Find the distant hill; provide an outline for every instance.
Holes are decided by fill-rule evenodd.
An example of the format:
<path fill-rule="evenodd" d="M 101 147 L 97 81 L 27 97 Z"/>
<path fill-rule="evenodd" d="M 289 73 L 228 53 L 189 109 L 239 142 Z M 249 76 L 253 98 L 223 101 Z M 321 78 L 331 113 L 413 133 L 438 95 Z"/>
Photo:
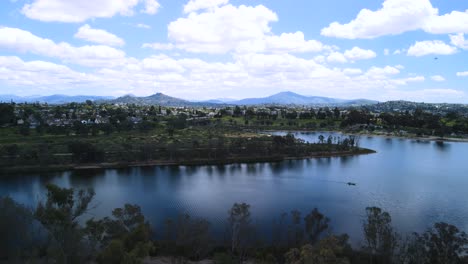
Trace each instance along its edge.
<path fill-rule="evenodd" d="M 74 102 L 78 103 L 82 103 L 88 100 L 95 101 L 101 101 L 106 100 L 113 99 L 113 97 L 105 96 L 93 96 L 81 95 L 73 96 L 61 95 L 39 96 L 31 96 L 23 97 L 12 95 L 0 95 L 0 102 L 10 102 L 12 101 L 18 103 L 33 103 L 40 102 L 38 103 L 58 104 L 62 104 Z"/>
<path fill-rule="evenodd" d="M 361 99 L 348 100 L 324 97 L 316 96 L 305 96 L 292 92 L 288 91 L 278 93 L 267 97 L 257 98 L 249 98 L 238 100 L 223 98 L 204 101 L 191 101 L 169 96 L 162 93 L 158 93 L 144 97 L 139 97 L 132 95 L 126 95 L 118 98 L 99 96 L 90 96 L 80 95 L 74 96 L 58 95 L 21 97 L 13 95 L 0 95 L 0 102 L 8 102 L 13 101 L 19 103 L 27 102 L 30 103 L 36 102 L 54 104 L 61 104 L 73 102 L 82 103 L 88 100 L 99 102 L 103 102 L 123 104 L 150 105 L 157 105 L 178 107 L 187 106 L 208 106 L 212 107 L 216 106 L 233 105 L 335 105 L 340 106 L 375 104 L 379 102 L 373 100 Z"/>
<path fill-rule="evenodd" d="M 267 97 L 259 98 L 249 98 L 236 101 L 230 102 L 230 104 L 243 105 L 269 105 L 273 104 L 282 105 L 351 105 L 374 104 L 379 102 L 365 99 L 359 99 L 349 100 L 330 98 L 326 97 L 312 96 L 306 96 L 298 94 L 293 92 L 288 91 L 286 92 L 281 92 Z"/>
<path fill-rule="evenodd" d="M 216 105 L 219 103 L 205 102 L 194 102 L 169 96 L 162 93 L 157 93 L 151 96 L 143 97 L 137 97 L 129 95 L 117 98 L 108 102 L 115 103 L 126 104 L 149 105 L 154 105 L 171 106 L 175 107 L 190 106 L 214 105 Z"/>

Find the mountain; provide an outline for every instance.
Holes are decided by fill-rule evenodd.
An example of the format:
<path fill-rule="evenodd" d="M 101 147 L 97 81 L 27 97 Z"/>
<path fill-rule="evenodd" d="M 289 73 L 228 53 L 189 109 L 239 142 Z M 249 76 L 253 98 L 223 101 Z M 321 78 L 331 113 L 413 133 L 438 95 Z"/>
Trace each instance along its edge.
<path fill-rule="evenodd" d="M 228 104 L 232 102 L 237 101 L 236 99 L 228 98 L 215 98 L 217 99 L 212 99 L 203 101 L 199 101 L 202 102 L 218 104 Z"/>
<path fill-rule="evenodd" d="M 123 104 L 152 105 L 157 105 L 178 107 L 187 106 L 205 106 L 212 107 L 230 105 L 338 105 L 345 106 L 356 105 L 375 104 L 379 102 L 363 99 L 347 100 L 316 96 L 306 96 L 288 91 L 278 93 L 267 97 L 259 98 L 249 98 L 238 100 L 222 98 L 204 101 L 191 101 L 169 96 L 162 93 L 158 93 L 144 97 L 139 97 L 132 95 L 126 95 L 118 98 L 98 96 L 92 96 L 80 95 L 74 96 L 58 95 L 21 97 L 13 95 L 0 95 L 0 102 L 8 102 L 13 101 L 19 103 L 27 102 L 30 103 L 36 102 L 52 104 L 61 104 L 73 102 L 82 103 L 88 100 L 99 102 L 103 102 Z"/>
<path fill-rule="evenodd" d="M 93 96 L 81 95 L 73 96 L 61 95 L 39 96 L 31 96 L 23 97 L 12 95 L 0 95 L 0 102 L 10 102 L 12 101 L 18 103 L 33 103 L 40 102 L 38 103 L 58 104 L 62 104 L 74 102 L 79 103 L 83 103 L 88 100 L 95 101 L 99 101 L 112 99 L 114 97 L 104 96 Z"/>
<path fill-rule="evenodd" d="M 249 98 L 231 102 L 228 104 L 243 105 L 266 105 L 270 104 L 285 105 L 352 105 L 371 104 L 378 103 L 375 101 L 365 99 L 361 99 L 347 100 L 316 96 L 306 96 L 298 94 L 293 92 L 288 91 L 286 92 L 281 92 L 267 97 L 261 98 Z"/>
<path fill-rule="evenodd" d="M 108 102 L 113 103 L 128 104 L 147 105 L 154 105 L 171 106 L 175 107 L 188 106 L 205 106 L 217 105 L 217 103 L 205 102 L 195 102 L 177 98 L 166 95 L 162 93 L 157 93 L 151 96 L 143 97 L 137 97 L 129 95 L 117 98 Z"/>

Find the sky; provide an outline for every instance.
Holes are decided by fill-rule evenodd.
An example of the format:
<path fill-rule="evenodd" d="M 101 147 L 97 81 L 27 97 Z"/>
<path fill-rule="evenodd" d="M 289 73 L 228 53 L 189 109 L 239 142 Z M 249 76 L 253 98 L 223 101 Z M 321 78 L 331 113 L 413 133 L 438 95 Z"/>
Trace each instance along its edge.
<path fill-rule="evenodd" d="M 393 100 L 408 100 L 422 102 L 468 103 L 468 0 L 332 0 L 322 1 L 300 0 L 49 0 L 0 0 L 0 94 L 12 94 L 21 96 L 54 94 L 120 96 L 128 94 L 145 96 L 160 92 L 183 99 L 196 100 L 227 98 L 263 97 L 282 91 L 291 91 L 305 95 L 323 96 L 347 99 L 364 98 L 382 101 Z"/>

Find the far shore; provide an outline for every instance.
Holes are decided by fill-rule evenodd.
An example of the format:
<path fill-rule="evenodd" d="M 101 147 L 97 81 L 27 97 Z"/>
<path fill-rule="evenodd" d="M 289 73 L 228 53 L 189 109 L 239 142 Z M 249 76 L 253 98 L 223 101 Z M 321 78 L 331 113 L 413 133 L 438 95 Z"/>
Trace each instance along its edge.
<path fill-rule="evenodd" d="M 349 135 L 375 137 L 393 138 L 414 140 L 444 142 L 457 142 L 468 143 L 468 137 L 442 137 L 444 138 L 433 136 L 418 136 L 413 134 L 401 135 L 393 135 L 388 133 L 382 132 L 373 132 L 375 133 L 367 132 L 369 133 L 363 132 L 348 132 L 340 130 L 325 130 L 317 131 L 319 130 L 301 129 L 280 129 L 276 130 L 269 129 L 263 130 L 263 132 L 300 132 L 323 133 L 340 133 L 345 135 Z"/>
<path fill-rule="evenodd" d="M 108 169 L 117 169 L 137 167 L 162 166 L 193 166 L 216 165 L 223 165 L 245 163 L 254 163 L 277 162 L 288 160 L 299 160 L 315 158 L 343 157 L 377 153 L 376 151 L 369 149 L 361 148 L 356 151 L 328 152 L 324 152 L 314 153 L 309 155 L 296 157 L 279 157 L 275 156 L 252 158 L 241 158 L 209 159 L 185 160 L 156 160 L 137 162 L 124 162 L 85 164 L 49 165 L 51 166 L 14 166 L 6 168 L 0 168 L 0 175 L 28 173 L 43 173 L 52 172 L 75 171 L 97 170 Z"/>

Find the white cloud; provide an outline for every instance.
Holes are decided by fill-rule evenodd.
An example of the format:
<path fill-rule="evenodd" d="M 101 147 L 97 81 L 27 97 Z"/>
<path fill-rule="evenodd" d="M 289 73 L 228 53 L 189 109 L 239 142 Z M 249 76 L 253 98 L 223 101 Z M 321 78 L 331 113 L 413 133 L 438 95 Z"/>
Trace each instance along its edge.
<path fill-rule="evenodd" d="M 151 14 L 156 14 L 160 7 L 160 4 L 155 0 L 145 0 L 145 8 L 141 11 L 142 13 Z"/>
<path fill-rule="evenodd" d="M 173 44 L 169 43 L 144 43 L 142 46 L 142 48 L 151 48 L 155 50 L 171 50 L 175 48 Z"/>
<path fill-rule="evenodd" d="M 466 40 L 463 33 L 461 33 L 454 35 L 450 35 L 451 44 L 459 48 L 464 49 L 468 49 L 468 40 Z"/>
<path fill-rule="evenodd" d="M 455 74 L 459 77 L 467 77 L 468 75 L 468 71 L 463 71 L 465 72 L 458 72 Z"/>
<path fill-rule="evenodd" d="M 432 41 L 419 41 L 417 42 L 408 49 L 407 54 L 409 56 L 422 56 L 434 54 L 435 55 L 448 55 L 453 54 L 457 52 L 456 48 L 449 45 L 448 45 L 442 41 L 438 40 L 434 40 Z"/>
<path fill-rule="evenodd" d="M 147 29 L 151 29 L 151 26 L 143 23 L 138 23 L 136 26 L 136 27 L 141 28 Z"/>
<path fill-rule="evenodd" d="M 259 36 L 259 38 L 239 42 L 237 47 L 235 49 L 236 52 L 243 53 L 262 52 L 273 53 L 297 53 L 318 52 L 323 50 L 327 50 L 331 49 L 331 47 L 324 45 L 320 42 L 316 40 L 305 40 L 303 32 L 296 32 L 294 33 L 283 33 L 278 36 Z"/>
<path fill-rule="evenodd" d="M 145 5 L 141 12 L 152 14 L 156 13 L 159 7 L 159 3 L 154 0 L 101 0 L 97 2 L 94 0 L 64 1 L 66 0 L 33 0 L 32 2 L 24 5 L 21 11 L 27 18 L 48 22 L 56 21 L 59 22 L 82 22 L 94 18 L 109 18 L 119 14 L 125 16 L 130 16 L 134 14 L 134 8 L 139 4 Z"/>
<path fill-rule="evenodd" d="M 381 78 L 385 76 L 391 75 L 395 75 L 400 73 L 400 71 L 398 68 L 390 66 L 380 67 L 373 66 L 364 74 L 367 76 L 373 78 Z"/>
<path fill-rule="evenodd" d="M 378 55 L 373 51 L 371 50 L 365 50 L 358 47 L 354 47 L 350 50 L 346 50 L 344 53 L 344 56 L 348 59 L 352 61 L 369 59 L 374 58 Z"/>
<path fill-rule="evenodd" d="M 421 29 L 428 33 L 436 34 L 459 33 L 468 33 L 468 10 L 464 12 L 454 11 L 448 14 L 440 15 L 438 9 L 433 7 L 429 0 L 385 0 L 382 5 L 382 8 L 375 11 L 367 9 L 362 9 L 354 20 L 342 25 L 338 22 L 333 22 L 327 27 L 322 29 L 321 34 L 325 36 L 332 37 L 352 39 L 362 38 L 369 39 L 387 35 L 397 35 L 408 31 L 412 31 Z"/>
<path fill-rule="evenodd" d="M 390 50 L 388 49 L 384 49 L 384 55 L 386 56 L 390 55 Z"/>
<path fill-rule="evenodd" d="M 352 49 L 348 50 L 347 49 L 344 53 L 336 52 L 331 52 L 327 58 L 327 61 L 331 62 L 344 63 L 349 62 L 347 61 L 354 62 L 360 60 L 375 58 L 378 55 L 374 52 L 375 51 L 362 49 L 358 47 L 353 47 Z"/>
<path fill-rule="evenodd" d="M 94 29 L 92 28 L 87 24 L 78 29 L 78 32 L 73 36 L 76 38 L 87 40 L 87 41 L 111 46 L 122 46 L 125 44 L 124 40 L 120 38 L 113 34 L 101 29 Z"/>
<path fill-rule="evenodd" d="M 170 23 L 168 27 L 168 35 L 170 40 L 174 41 L 178 48 L 193 52 L 202 52 L 215 54 L 225 53 L 233 50 L 237 48 L 241 42 L 258 39 L 270 33 L 269 23 L 279 20 L 277 15 L 269 9 L 261 5 L 255 7 L 243 6 L 236 7 L 231 5 L 226 5 L 219 8 L 208 10 L 204 13 L 191 13 L 185 18 L 180 18 L 175 21 Z"/>
<path fill-rule="evenodd" d="M 362 74 L 362 70 L 357 68 L 346 68 L 342 70 L 345 75 L 355 75 Z"/>
<path fill-rule="evenodd" d="M 43 56 L 62 59 L 65 62 L 94 67 L 109 66 L 114 66 L 119 65 L 125 62 L 125 53 L 122 51 L 108 46 L 100 45 L 89 45 L 78 47 L 76 47 L 64 42 L 56 43 L 54 41 L 36 36 L 27 31 L 16 28 L 0 27 L 0 48 L 13 50 L 24 53 L 30 53 Z"/>
<path fill-rule="evenodd" d="M 306 59 L 283 53 L 284 54 L 234 54 L 231 62 L 224 63 L 185 58 L 179 59 L 165 55 L 157 55 L 138 60 L 127 60 L 125 64 L 112 68 L 104 67 L 90 73 L 78 72 L 66 66 L 41 61 L 25 62 L 16 57 L 0 57 L 0 93 L 12 88 L 27 94 L 39 93 L 76 93 L 77 89 L 82 93 L 106 95 L 120 95 L 130 93 L 141 95 L 149 95 L 159 91 L 175 96 L 189 99 L 198 98 L 213 98 L 223 96 L 233 97 L 262 96 L 280 91 L 283 87 L 307 95 L 320 95 L 333 97 L 354 98 L 365 93 L 367 98 L 385 100 L 392 98 L 405 99 L 409 93 L 400 87 L 410 83 L 424 81 L 424 76 L 399 77 L 401 71 L 396 66 L 372 67 L 365 71 L 357 68 L 330 68 L 317 62 L 313 59 Z M 449 100 L 456 101 L 464 100 L 464 94 L 454 90 L 438 90 L 448 92 L 447 96 L 441 96 L 433 101 Z M 429 90 L 421 92 L 418 90 L 410 95 L 418 94 L 418 100 L 429 100 L 436 91 Z"/>
<path fill-rule="evenodd" d="M 333 52 L 328 55 L 327 60 L 328 62 L 345 63 L 347 62 L 347 60 L 343 53 L 337 52 Z"/>
<path fill-rule="evenodd" d="M 11 85 L 26 86 L 33 86 L 35 90 L 39 89 L 45 91 L 49 90 L 52 92 L 56 93 L 58 89 L 75 89 L 75 85 L 88 85 L 99 80 L 91 74 L 76 72 L 65 66 L 43 61 L 34 61 L 26 62 L 15 56 L 0 56 L 0 81 L 6 82 Z"/>
<path fill-rule="evenodd" d="M 184 13 L 188 13 L 197 11 L 205 9 L 210 9 L 224 5 L 228 4 L 229 0 L 190 0 L 184 7 Z"/>
<path fill-rule="evenodd" d="M 445 78 L 443 76 L 439 75 L 433 75 L 435 76 L 431 76 L 431 79 L 434 81 L 440 82 L 445 81 Z"/>

